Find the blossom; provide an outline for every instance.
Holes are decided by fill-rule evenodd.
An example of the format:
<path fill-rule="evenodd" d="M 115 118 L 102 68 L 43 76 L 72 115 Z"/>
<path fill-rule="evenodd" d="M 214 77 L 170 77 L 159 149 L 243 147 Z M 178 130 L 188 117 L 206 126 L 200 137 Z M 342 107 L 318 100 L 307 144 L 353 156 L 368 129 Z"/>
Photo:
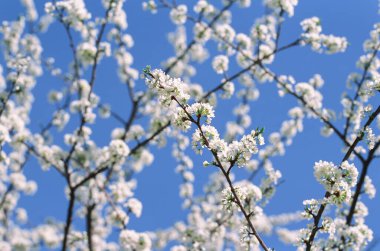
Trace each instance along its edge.
<path fill-rule="evenodd" d="M 251 0 L 239 0 L 238 2 L 240 7 L 245 8 L 246 8 L 250 7 L 251 3 Z"/>
<path fill-rule="evenodd" d="M 154 0 L 150 0 L 148 1 L 144 1 L 142 4 L 142 6 L 144 10 L 148 10 L 152 12 L 151 13 L 155 14 L 157 11 L 157 6 Z"/>
<path fill-rule="evenodd" d="M 329 233 L 330 237 L 331 238 L 334 234 L 336 230 L 335 225 L 335 224 L 332 218 L 328 217 L 324 217 L 324 219 L 322 221 L 322 232 L 326 232 Z"/>
<path fill-rule="evenodd" d="M 88 42 L 84 42 L 78 46 L 77 51 L 78 59 L 85 65 L 90 65 L 94 63 L 95 58 L 97 50 L 97 49 L 93 43 Z"/>
<path fill-rule="evenodd" d="M 358 171 L 354 164 L 349 164 L 349 162 L 348 161 L 344 161 L 341 165 L 342 174 L 342 178 L 346 181 L 348 185 L 352 187 L 356 185 L 358 176 Z"/>
<path fill-rule="evenodd" d="M 215 127 L 208 125 L 202 125 L 202 128 L 201 126 L 202 132 L 198 129 L 195 131 L 192 137 L 193 147 L 197 152 L 202 153 L 201 147 L 202 148 L 207 147 L 211 150 L 219 151 L 217 150 L 220 149 L 224 149 L 226 146 L 224 142 L 219 138 L 219 134 Z"/>
<path fill-rule="evenodd" d="M 223 97 L 221 98 L 225 98 L 228 99 L 232 97 L 234 93 L 235 89 L 235 87 L 233 83 L 229 81 L 227 81 L 223 86 L 223 92 L 221 96 Z"/>
<path fill-rule="evenodd" d="M 303 211 L 302 216 L 309 219 L 316 215 L 317 215 L 319 208 L 320 202 L 314 199 L 310 199 L 312 200 L 305 200 L 303 201 L 304 209 L 304 213 Z"/>
<path fill-rule="evenodd" d="M 371 81 L 367 82 L 367 86 L 370 90 L 375 91 L 379 91 L 380 89 L 380 77 L 375 78 L 373 81 Z"/>
<path fill-rule="evenodd" d="M 339 52 L 344 52 L 348 44 L 348 43 L 345 37 L 339 37 L 332 35 L 326 35 L 321 33 L 322 31 L 321 23 L 318 17 L 313 17 L 304 20 L 300 23 L 304 32 L 302 35 L 303 39 L 301 44 L 310 44 L 313 50 L 320 52 L 326 51 L 327 54 L 331 54 Z"/>
<path fill-rule="evenodd" d="M 181 25 L 185 23 L 187 18 L 187 6 L 182 4 L 181 4 L 171 10 L 170 15 L 172 22 L 177 25 Z"/>
<path fill-rule="evenodd" d="M 122 158 L 127 157 L 130 151 L 128 146 L 123 141 L 119 139 L 114 139 L 116 140 L 112 140 L 109 147 L 110 154 L 116 158 Z"/>
<path fill-rule="evenodd" d="M 289 16 L 293 16 L 294 14 L 294 7 L 298 4 L 298 0 L 265 0 L 264 3 L 269 7 L 275 10 L 281 9 L 288 13 Z"/>
<path fill-rule="evenodd" d="M 69 121 L 70 117 L 69 113 L 66 112 L 62 110 L 59 110 L 55 112 L 53 116 L 52 124 L 58 128 L 58 130 L 62 130 L 66 125 Z"/>
<path fill-rule="evenodd" d="M 298 83 L 297 85 L 296 83 L 295 89 L 296 93 L 304 98 L 304 102 L 305 101 L 307 106 L 316 110 L 318 110 L 322 108 L 322 100 L 323 98 L 321 94 L 308 83 Z"/>
<path fill-rule="evenodd" d="M 370 127 L 366 127 L 365 130 L 366 140 L 368 145 L 368 149 L 371 150 L 374 148 L 376 140 L 376 138 L 374 134 L 372 129 Z"/>
<path fill-rule="evenodd" d="M 194 103 L 187 109 L 186 110 L 191 114 L 195 115 L 197 118 L 204 117 L 206 118 L 206 123 L 209 124 L 210 124 L 213 117 L 215 117 L 214 110 L 212 106 L 208 103 Z"/>
<path fill-rule="evenodd" d="M 162 70 L 154 70 L 151 72 L 149 72 L 149 76 L 146 77 L 146 82 L 149 88 L 154 89 L 158 92 L 159 96 L 160 102 L 165 105 L 169 105 L 174 97 L 182 103 L 186 103 L 190 96 L 186 93 L 185 88 L 186 84 L 179 79 L 172 78 L 164 73 Z"/>
<path fill-rule="evenodd" d="M 193 30 L 195 38 L 197 42 L 204 43 L 208 41 L 211 37 L 211 31 L 205 23 L 196 23 L 194 26 Z"/>
<path fill-rule="evenodd" d="M 222 192 L 222 202 L 223 206 L 226 210 L 231 211 L 236 208 L 237 208 L 236 200 L 230 188 L 225 188 Z M 235 187 L 234 190 L 237 195 L 237 197 L 240 201 L 245 199 L 245 197 L 244 193 L 241 192 L 240 187 Z"/>
<path fill-rule="evenodd" d="M 365 178 L 364 187 L 364 191 L 368 196 L 371 200 L 372 199 L 375 197 L 376 193 L 376 189 L 372 182 L 371 178 L 367 176 Z"/>
<path fill-rule="evenodd" d="M 132 198 L 128 200 L 128 201 L 125 205 L 135 216 L 139 218 L 141 216 L 142 210 L 143 205 L 142 204 L 139 200 L 135 198 Z"/>
<path fill-rule="evenodd" d="M 147 234 L 145 233 L 138 233 L 132 230 L 124 230 L 120 232 L 119 239 L 122 249 L 129 250 L 146 251 L 151 250 L 151 246 L 152 244 L 151 240 Z"/>

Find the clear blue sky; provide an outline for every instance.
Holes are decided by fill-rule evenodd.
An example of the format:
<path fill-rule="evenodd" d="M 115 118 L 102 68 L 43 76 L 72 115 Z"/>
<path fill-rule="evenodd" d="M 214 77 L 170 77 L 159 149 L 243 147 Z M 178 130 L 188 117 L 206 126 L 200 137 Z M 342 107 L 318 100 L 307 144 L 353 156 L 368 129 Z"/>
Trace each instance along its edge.
<path fill-rule="evenodd" d="M 277 57 L 272 69 L 281 74 L 291 74 L 299 81 L 306 81 L 316 73 L 321 74 L 325 81 L 323 89 L 325 106 L 341 111 L 340 96 L 345 87 L 347 75 L 356 70 L 355 65 L 356 61 L 363 52 L 362 45 L 374 23 L 379 21 L 377 0 L 321 0 L 317 1 L 301 0 L 295 12 L 295 16 L 285 21 L 280 44 L 284 45 L 294 40 L 301 31 L 299 23 L 305 18 L 319 16 L 322 22 L 324 33 L 347 37 L 350 44 L 345 53 L 328 56 L 314 53 L 308 48 L 295 48 L 281 54 Z M 277 157 L 273 159 L 274 166 L 282 171 L 285 182 L 264 211 L 269 214 L 302 210 L 302 200 L 312 198 L 321 198 L 325 192 L 313 177 L 313 163 L 321 159 L 338 163 L 343 157 L 341 142 L 334 136 L 326 139 L 319 135 L 321 124 L 318 120 L 306 119 L 303 134 L 298 135 L 284 157 Z M 144 205 L 142 218 L 131 220 L 130 227 L 139 231 L 166 228 L 176 221 L 185 218 L 186 214 L 181 209 L 181 201 L 178 195 L 178 189 L 181 179 L 175 172 L 175 163 L 170 156 L 171 147 L 159 149 L 153 147 L 153 152 L 158 153 L 153 164 L 135 177 L 139 179 L 136 194 Z M 134 67 L 140 71 L 148 64 L 158 68 L 160 63 L 173 54 L 173 50 L 167 41 L 166 33 L 173 30 L 175 26 L 169 21 L 167 10 L 155 15 L 142 11 L 140 0 L 129 0 L 125 5 L 128 17 L 129 27 L 127 31 L 134 37 L 135 45 L 131 51 L 134 56 Z M 48 216 L 64 220 L 67 204 L 63 196 L 64 180 L 53 171 L 42 172 L 37 162 L 31 161 L 25 171 L 40 184 L 36 196 L 23 198 L 20 203 L 29 210 L 31 224 L 36 224 Z M 279 129 L 283 120 L 287 118 L 287 110 L 297 104 L 292 97 L 279 98 L 275 84 L 259 85 L 262 98 L 252 104 L 251 114 L 253 123 L 252 128 L 263 125 L 266 129 L 266 135 Z M 110 60 L 104 60 L 100 66 L 99 74 L 95 86 L 95 92 L 102 97 L 102 102 L 110 103 L 115 110 L 126 117 L 129 110 L 126 88 L 120 84 L 116 74 L 116 64 Z M 63 69 L 67 69 L 67 64 L 71 60 L 67 40 L 60 25 L 56 22 L 42 38 L 45 58 L 52 55 Z M 54 107 L 46 107 L 46 95 L 50 89 L 59 89 L 62 83 L 49 77 L 41 77 L 34 91 L 36 99 L 32 114 L 32 125 L 35 131 L 49 119 Z M 254 0 L 254 8 L 246 9 L 232 8 L 238 15 L 233 16 L 233 24 L 237 31 L 248 32 L 255 18 L 263 14 L 261 2 Z M 202 84 L 205 89 L 210 89 L 221 80 L 212 70 L 209 59 L 199 68 L 199 74 L 193 79 Z M 0 1 L 0 20 L 14 20 L 23 10 L 19 1 L 4 1 Z M 370 213 L 367 219 L 368 225 L 375 231 L 375 239 L 380 237 L 379 217 L 375 215 L 380 209 L 379 198 L 368 202 Z M 99 120 L 99 124 L 94 129 L 94 138 L 101 146 L 108 142 L 111 130 L 116 124 Z M 196 193 L 201 193 L 201 189 L 212 169 L 204 169 L 201 164 L 203 160 L 198 157 L 195 159 Z M 235 103 L 229 102 L 218 107 L 216 113 L 215 126 L 224 132 L 224 123 L 233 112 L 227 109 Z M 380 175 L 376 161 L 368 172 L 375 183 L 379 183 Z M 103 13 L 99 1 L 90 0 L 88 7 L 96 13 Z M 268 242 L 279 250 L 292 250 L 292 247 L 283 248 L 280 243 L 270 238 Z M 37 0 L 38 11 L 42 14 L 44 1 Z M 230 73 L 236 72 L 238 67 L 232 67 Z M 141 80 L 138 85 L 144 84 Z"/>

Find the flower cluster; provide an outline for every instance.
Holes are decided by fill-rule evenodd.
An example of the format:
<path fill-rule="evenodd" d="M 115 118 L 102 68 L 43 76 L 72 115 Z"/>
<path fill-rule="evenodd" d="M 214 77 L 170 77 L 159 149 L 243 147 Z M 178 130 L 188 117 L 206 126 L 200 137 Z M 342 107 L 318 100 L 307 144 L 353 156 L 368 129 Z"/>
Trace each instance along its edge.
<path fill-rule="evenodd" d="M 326 52 L 327 54 L 331 54 L 340 52 L 344 52 L 348 44 L 348 43 L 345 37 L 338 37 L 331 35 L 326 35 L 321 33 L 322 31 L 321 23 L 318 17 L 311 17 L 313 18 L 306 19 L 301 22 L 301 25 L 304 32 L 302 35 L 302 42 L 304 45 L 309 43 L 314 51 L 322 52 Z"/>
<path fill-rule="evenodd" d="M 70 105 L 70 109 L 72 113 L 77 112 L 81 114 L 86 122 L 90 123 L 94 123 L 96 116 L 96 115 L 93 111 L 93 109 L 98 106 L 97 105 L 99 101 L 98 97 L 92 92 L 91 87 L 87 80 L 83 79 L 79 79 L 81 80 L 76 81 L 73 86 L 80 94 L 80 99 L 76 100 L 73 100 Z"/>
<path fill-rule="evenodd" d="M 375 134 L 374 134 L 372 129 L 370 127 L 366 127 L 365 130 L 366 140 L 368 145 L 368 149 L 371 150 L 375 147 L 376 138 Z"/>
<path fill-rule="evenodd" d="M 185 5 L 178 5 L 177 7 L 172 9 L 170 13 L 170 16 L 173 23 L 177 25 L 181 25 L 185 23 L 187 18 L 187 6 Z"/>
<path fill-rule="evenodd" d="M 47 14 L 59 16 L 65 14 L 62 21 L 70 25 L 77 30 L 82 30 L 84 25 L 83 22 L 91 18 L 91 13 L 86 9 L 85 4 L 83 0 L 64 0 L 58 1 L 53 3 L 48 1 L 45 5 L 45 11 Z"/>
<path fill-rule="evenodd" d="M 243 206 L 249 208 L 254 209 L 256 204 L 262 199 L 262 194 L 261 189 L 251 183 L 244 181 L 240 181 L 242 182 L 237 182 L 235 187 L 233 188 L 235 193 L 236 193 L 239 200 L 239 201 L 244 203 Z M 230 188 L 225 188 L 222 192 L 222 202 L 223 206 L 226 210 L 231 211 L 238 208 L 238 206 L 237 201 Z"/>
<path fill-rule="evenodd" d="M 247 165 L 252 155 L 258 153 L 258 146 L 264 144 L 264 140 L 262 136 L 262 130 L 253 130 L 249 135 L 244 135 L 240 141 L 234 141 L 228 144 L 225 140 L 220 139 L 219 134 L 215 128 L 211 126 L 206 126 L 202 125 L 201 130 L 198 128 L 192 137 L 193 143 L 193 147 L 198 153 L 202 153 L 202 148 L 207 148 L 216 154 L 224 167 L 228 168 L 232 164 L 236 164 L 241 167 Z"/>
<path fill-rule="evenodd" d="M 161 70 L 157 69 L 150 71 L 149 67 L 144 70 L 146 74 L 146 82 L 149 88 L 153 89 L 157 91 L 160 103 L 164 105 L 169 106 L 172 101 L 174 96 L 181 104 L 186 104 L 190 97 L 186 90 L 186 84 L 177 78 L 172 78 Z"/>
<path fill-rule="evenodd" d="M 355 166 L 345 161 L 339 167 L 335 166 L 332 162 L 320 161 L 314 164 L 314 174 L 318 182 L 322 184 L 327 192 L 331 195 L 327 198 L 329 202 L 338 205 L 344 202 L 348 202 L 351 197 L 351 187 L 355 186 L 357 181 L 358 172 Z"/>
<path fill-rule="evenodd" d="M 220 56 L 217 56 L 213 59 L 212 64 L 214 71 L 218 74 L 222 74 L 226 72 L 227 72 L 228 68 L 228 63 L 229 61 L 227 56 L 223 55 L 218 55 Z"/>
<path fill-rule="evenodd" d="M 265 0 L 264 3 L 270 8 L 278 12 L 282 10 L 283 11 L 287 12 L 290 17 L 294 15 L 294 9 L 296 5 L 297 7 L 298 1 L 299 0 Z"/>
<path fill-rule="evenodd" d="M 202 117 L 206 118 L 206 124 L 210 124 L 213 117 L 215 116 L 213 108 L 210 104 L 206 103 L 194 103 L 193 105 L 187 106 L 183 109 L 181 108 L 177 108 L 178 112 L 174 115 L 174 125 L 182 129 L 182 130 L 186 130 L 190 128 L 190 121 L 189 116 L 195 116 L 198 120 Z"/>
<path fill-rule="evenodd" d="M 147 234 L 145 233 L 138 233 L 132 230 L 124 230 L 120 233 L 119 237 L 119 241 L 121 245 L 121 247 L 125 250 L 130 250 L 147 251 L 151 250 L 152 246 L 151 240 Z"/>

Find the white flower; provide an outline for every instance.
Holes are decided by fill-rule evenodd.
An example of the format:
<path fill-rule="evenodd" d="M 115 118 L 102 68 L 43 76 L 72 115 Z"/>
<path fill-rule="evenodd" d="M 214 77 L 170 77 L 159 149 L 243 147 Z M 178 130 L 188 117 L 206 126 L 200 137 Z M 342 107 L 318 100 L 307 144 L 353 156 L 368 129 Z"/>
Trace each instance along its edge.
<path fill-rule="evenodd" d="M 367 88 L 371 90 L 372 91 L 380 91 L 380 77 L 376 77 L 373 81 L 368 81 L 367 84 Z"/>
<path fill-rule="evenodd" d="M 180 185 L 180 189 L 179 193 L 181 197 L 189 197 L 193 196 L 194 190 L 193 185 L 194 184 L 186 182 L 188 183 L 184 183 Z"/>
<path fill-rule="evenodd" d="M 59 229 L 53 225 L 41 225 L 43 226 L 39 226 L 36 230 L 38 238 L 48 247 L 53 248 L 57 248 L 60 243 L 61 243 L 61 233 Z"/>
<path fill-rule="evenodd" d="M 177 25 L 181 25 L 185 23 L 187 18 L 187 6 L 182 4 L 180 5 L 179 5 L 175 8 L 173 8 L 170 12 L 170 17 L 173 23 Z"/>
<path fill-rule="evenodd" d="M 224 188 L 222 192 L 222 202 L 223 206 L 227 211 L 231 211 L 237 207 L 236 200 L 230 188 Z M 239 187 L 234 187 L 234 190 L 238 197 L 238 198 L 240 201 L 245 199 L 244 194 L 242 194 Z"/>
<path fill-rule="evenodd" d="M 314 174 L 316 178 L 319 182 L 325 186 L 326 190 L 329 190 L 334 184 L 334 183 L 339 181 L 340 177 L 340 171 L 332 162 L 320 161 L 315 163 L 314 168 Z"/>
<path fill-rule="evenodd" d="M 241 242 L 249 242 L 251 239 L 251 234 L 250 230 L 247 225 L 246 227 L 245 225 L 241 227 L 239 231 L 241 237 L 240 238 Z"/>
<path fill-rule="evenodd" d="M 318 110 L 322 108 L 322 101 L 323 97 L 320 92 L 317 91 L 313 86 L 308 83 L 300 83 L 296 84 L 295 90 L 298 95 L 302 96 L 304 100 L 306 103 L 307 107 L 313 108 L 314 110 Z"/>
<path fill-rule="evenodd" d="M 186 113 L 181 107 L 177 107 L 176 110 L 176 111 L 173 115 L 172 119 L 173 123 L 174 126 L 184 131 L 186 131 L 190 128 L 192 123 L 190 119 Z M 185 109 L 187 109 L 186 107 Z"/>
<path fill-rule="evenodd" d="M 160 102 L 164 105 L 169 106 L 172 100 L 174 96 L 179 102 L 183 104 L 187 103 L 187 102 L 190 97 L 186 91 L 187 87 L 186 84 L 177 78 L 172 78 L 168 75 L 167 75 L 161 70 L 154 69 L 151 73 L 148 69 L 149 72 L 146 77 L 145 81 L 149 88 L 154 89 L 158 92 Z"/>
<path fill-rule="evenodd" d="M 150 238 L 149 237 L 146 233 L 138 233 L 132 230 L 124 230 L 120 232 L 119 239 L 120 244 L 122 248 L 126 250 L 147 251 L 151 250 L 152 243 Z"/>
<path fill-rule="evenodd" d="M 214 11 L 214 7 L 205 0 L 198 0 L 194 7 L 194 12 L 198 13 L 202 12 L 206 14 L 206 15 L 212 13 Z"/>
<path fill-rule="evenodd" d="M 27 211 L 23 208 L 17 208 L 16 211 L 16 217 L 19 222 L 23 224 L 27 222 L 28 218 L 28 216 Z"/>
<path fill-rule="evenodd" d="M 332 218 L 328 217 L 324 217 L 322 221 L 322 227 L 321 232 L 324 232 L 329 233 L 331 239 L 333 237 L 336 230 L 335 225 L 335 224 Z"/>
<path fill-rule="evenodd" d="M 116 158 L 122 158 L 128 156 L 129 152 L 130 152 L 129 148 L 125 143 L 125 142 L 119 139 L 115 139 L 111 141 L 109 148 L 110 154 Z"/>
<path fill-rule="evenodd" d="M 322 28 L 320 24 L 320 19 L 317 17 L 314 17 L 306 19 L 301 22 L 302 30 L 303 28 L 304 32 L 311 34 L 318 34 L 322 32 Z"/>
<path fill-rule="evenodd" d="M 217 74 L 221 74 L 225 73 L 228 69 L 228 63 L 229 61 L 227 56 L 223 55 L 219 55 L 214 58 L 212 62 L 212 66 L 214 70 Z"/>
<path fill-rule="evenodd" d="M 328 201 L 332 203 L 340 205 L 343 202 L 348 202 L 351 197 L 351 187 L 355 186 L 357 178 L 358 172 L 355 166 L 352 163 L 351 165 L 347 162 L 343 162 L 341 167 L 339 168 L 330 162 L 320 161 L 315 163 L 314 170 L 314 174 L 317 179 L 325 188 L 329 193 Z"/>
<path fill-rule="evenodd" d="M 180 129 L 184 131 L 187 131 L 190 127 L 192 122 L 191 121 L 191 116 L 195 116 L 195 120 L 201 119 L 203 117 L 207 118 L 206 119 L 206 123 L 209 124 L 211 123 L 211 119 L 215 116 L 213 108 L 210 104 L 206 103 L 195 103 L 190 106 L 185 106 L 184 109 L 182 107 L 178 107 L 177 106 L 176 111 L 173 115 L 172 120 L 174 125 Z"/>
<path fill-rule="evenodd" d="M 54 91 L 50 91 L 48 97 L 49 102 L 54 103 L 61 101 L 63 97 L 63 94 L 60 92 Z"/>
<path fill-rule="evenodd" d="M 373 199 L 375 197 L 376 193 L 376 189 L 372 182 L 371 178 L 367 176 L 365 177 L 364 186 L 364 192 L 367 194 L 370 199 Z"/>
<path fill-rule="evenodd" d="M 215 127 L 208 125 L 203 125 L 201 126 L 202 132 L 198 129 L 195 131 L 192 137 L 192 142 L 193 148 L 196 152 L 201 153 L 203 153 L 202 152 L 201 148 L 208 147 L 211 150 L 218 152 L 223 150 L 226 149 L 226 143 L 222 140 L 220 139 L 219 134 Z M 208 146 L 207 147 L 207 142 L 208 142 Z"/>
<path fill-rule="evenodd" d="M 210 124 L 213 117 L 215 117 L 213 107 L 208 103 L 195 103 L 192 105 L 187 109 L 186 110 L 191 114 L 195 115 L 197 118 L 204 117 L 206 118 L 206 123 L 209 124 Z"/>
<path fill-rule="evenodd" d="M 238 2 L 240 7 L 245 8 L 247 8 L 251 6 L 251 0 L 239 0 Z"/>
<path fill-rule="evenodd" d="M 321 34 L 322 30 L 320 23 L 319 17 L 311 17 L 313 18 L 306 19 L 301 22 L 301 25 L 304 32 L 302 35 L 303 41 L 300 43 L 304 45 L 309 43 L 314 51 L 321 52 L 325 51 L 328 55 L 329 54 L 340 52 L 344 52 L 348 44 L 348 43 L 345 37 L 338 37 L 330 35 Z"/>
<path fill-rule="evenodd" d="M 133 188 L 133 184 L 129 182 L 123 181 L 118 181 L 117 183 L 110 185 L 110 189 L 112 194 L 115 201 L 119 203 L 126 201 L 126 199 L 127 199 L 133 196 L 133 194 L 134 194 L 132 190 Z"/>
<path fill-rule="evenodd" d="M 99 109 L 99 113 L 101 118 L 106 118 L 110 117 L 111 113 L 111 110 L 110 105 L 106 104 L 107 105 L 102 105 Z"/>
<path fill-rule="evenodd" d="M 194 38 L 197 42 L 204 43 L 208 41 L 211 37 L 211 32 L 210 28 L 208 28 L 207 24 L 203 23 L 201 23 L 197 22 L 194 26 L 193 30 L 194 34 Z"/>
<path fill-rule="evenodd" d="M 258 152 L 258 145 L 262 145 L 264 144 L 264 140 L 261 134 L 257 131 L 253 130 L 250 134 L 243 136 L 242 140 L 241 141 L 246 150 L 247 151 L 254 154 Z"/>
<path fill-rule="evenodd" d="M 288 14 L 290 17 L 294 15 L 294 9 L 296 5 L 297 7 L 298 1 L 299 0 L 265 0 L 264 3 L 269 7 L 277 11 L 283 10 L 288 13 Z"/>
<path fill-rule="evenodd" d="M 259 202 L 262 198 L 262 192 L 259 187 L 258 187 L 251 182 L 250 182 L 246 180 L 241 180 L 243 181 L 236 182 L 235 186 L 240 188 L 245 197 L 245 201 L 250 200 L 250 202 L 254 204 Z"/>
<path fill-rule="evenodd" d="M 10 142 L 9 129 L 3 125 L 0 124 L 0 144 L 4 144 L 6 142 Z"/>
<path fill-rule="evenodd" d="M 154 0 L 147 0 L 149 1 L 144 1 L 142 4 L 143 10 L 147 10 L 151 11 L 152 15 L 153 14 L 157 13 L 157 6 Z"/>
<path fill-rule="evenodd" d="M 376 140 L 376 138 L 375 134 L 374 134 L 372 129 L 370 127 L 366 127 L 364 131 L 365 132 L 366 140 L 368 145 L 368 149 L 371 150 L 374 148 Z"/>
<path fill-rule="evenodd" d="M 80 60 L 84 66 L 90 65 L 94 63 L 94 61 L 97 50 L 94 44 L 93 43 L 85 42 L 83 43 L 81 43 L 77 48 L 77 52 L 78 60 Z"/>
<path fill-rule="evenodd" d="M 57 110 L 59 111 L 54 112 L 52 123 L 52 124 L 58 128 L 58 130 L 62 130 L 66 125 L 68 122 L 70 118 L 70 117 L 69 113 L 68 113 L 63 110 Z"/>
<path fill-rule="evenodd" d="M 185 246 L 179 245 L 175 245 L 177 246 L 173 246 L 170 250 L 171 251 L 187 251 L 187 248 Z"/>
<path fill-rule="evenodd" d="M 320 203 L 316 200 L 314 199 L 310 199 L 312 200 L 305 200 L 303 201 L 304 209 L 304 213 L 303 211 L 302 216 L 308 219 L 312 218 L 314 216 L 312 215 L 317 215 L 319 208 Z"/>
<path fill-rule="evenodd" d="M 129 208 L 129 209 L 138 219 L 141 215 L 143 206 L 141 202 L 138 200 L 134 198 L 132 198 L 128 200 L 128 202 L 124 205 Z"/>
<path fill-rule="evenodd" d="M 342 177 L 347 183 L 349 185 L 352 187 L 356 185 L 357 181 L 358 173 L 358 171 L 354 164 L 349 164 L 349 162 L 348 161 L 344 161 L 341 165 L 340 167 L 342 168 Z"/>
<path fill-rule="evenodd" d="M 128 214 L 119 207 L 115 207 L 117 208 L 112 208 L 112 210 L 110 210 L 108 217 L 109 217 L 110 223 L 116 226 L 121 227 L 128 224 L 129 220 L 129 218 Z"/>
<path fill-rule="evenodd" d="M 228 99 L 232 97 L 234 93 L 235 89 L 235 87 L 234 83 L 233 83 L 229 81 L 227 82 L 223 85 L 223 92 L 221 96 L 223 98 Z"/>

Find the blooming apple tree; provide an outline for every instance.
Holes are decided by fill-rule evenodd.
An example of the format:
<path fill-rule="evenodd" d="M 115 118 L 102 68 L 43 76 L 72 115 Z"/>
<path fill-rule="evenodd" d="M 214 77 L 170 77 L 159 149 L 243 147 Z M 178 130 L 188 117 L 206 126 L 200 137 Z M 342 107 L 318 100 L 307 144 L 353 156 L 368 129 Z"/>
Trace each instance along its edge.
<path fill-rule="evenodd" d="M 39 1 L 21 0 L 25 13 L 14 20 L 3 21 L 0 27 L 2 56 L 0 70 L 0 250 L 29 250 L 33 249 L 90 250 L 273 250 L 270 234 L 298 250 L 362 250 L 373 240 L 374 232 L 366 224 L 366 217 L 370 211 L 361 197 L 375 198 L 376 188 L 367 172 L 380 155 L 380 109 L 379 102 L 380 80 L 378 52 L 380 48 L 380 23 L 375 24 L 364 44 L 364 51 L 356 63 L 358 70 L 348 76 L 346 90 L 341 99 L 341 109 L 336 111 L 324 106 L 322 88 L 324 81 L 319 73 L 302 82 L 289 75 L 279 74 L 271 67 L 279 53 L 304 46 L 320 54 L 344 53 L 349 43 L 346 38 L 325 33 L 319 17 L 310 17 L 300 23 L 301 32 L 288 43 L 282 43 L 283 24 L 294 15 L 298 0 L 262 0 L 266 13 L 251 21 L 251 30 L 238 33 L 232 22 L 240 8 L 252 8 L 251 0 L 193 1 L 158 0 L 141 1 L 145 14 L 166 13 L 176 28 L 167 36 L 175 52 L 159 66 L 153 68 L 148 60 L 144 69 L 135 69 L 132 60 L 145 55 L 132 55 L 133 35 L 128 33 L 127 14 L 129 10 L 125 0 L 101 0 L 102 13 L 90 12 L 92 1 L 76 0 L 46 0 L 43 4 L 44 12 L 37 12 Z M 322 136 L 339 138 L 343 146 L 341 162 L 314 159 L 315 164 L 305 169 L 320 183 L 320 193 L 304 200 L 298 211 L 272 215 L 266 208 L 283 181 L 283 174 L 272 164 L 272 158 L 284 155 L 296 137 L 303 131 L 306 118 L 320 120 Z M 173 160 L 171 168 L 179 174 L 182 181 L 178 190 L 187 216 L 183 219 L 173 219 L 174 224 L 166 229 L 142 232 L 129 227 L 130 217 L 141 217 L 144 205 L 135 193 L 138 182 L 136 175 L 147 166 L 155 165 L 152 149 L 158 147 L 161 151 L 171 149 Z M 59 175 L 68 202 L 63 221 L 46 214 L 46 221 L 30 225 L 27 217 L 35 213 L 20 205 L 23 198 L 37 193 L 38 185 L 24 170 L 37 161 L 47 180 L 53 172 Z M 271 83 L 281 98 L 297 100 L 279 129 L 264 130 L 265 124 L 252 123 L 250 107 L 260 96 L 260 87 L 256 83 Z M 127 113 L 119 114 L 111 104 L 103 103 L 101 92 L 97 93 L 95 86 L 104 84 L 96 78 L 100 68 L 112 60 L 116 67 L 114 73 L 128 92 L 129 106 L 123 108 Z M 54 111 L 38 130 L 30 125 L 38 118 L 31 116 L 35 99 L 43 99 L 33 88 L 48 74 L 60 85 L 60 89 L 49 91 L 48 98 Z M 67 41 L 66 53 L 71 57 L 67 71 L 62 69 L 64 65 L 45 53 L 41 37 L 50 32 L 50 26 L 59 26 Z M 194 193 L 195 168 L 203 168 L 193 163 L 200 162 L 212 172 L 203 194 Z M 209 62 L 215 74 L 220 75 L 218 83 L 194 83 L 198 66 Z M 214 118 L 223 115 L 217 111 L 218 104 L 232 100 L 232 115 L 223 127 L 213 122 Z M 109 142 L 101 145 L 94 138 L 94 127 L 101 120 L 111 123 L 114 129 L 101 135 Z M 234 174 L 243 169 L 245 176 Z M 337 145 L 337 155 L 341 154 Z"/>

